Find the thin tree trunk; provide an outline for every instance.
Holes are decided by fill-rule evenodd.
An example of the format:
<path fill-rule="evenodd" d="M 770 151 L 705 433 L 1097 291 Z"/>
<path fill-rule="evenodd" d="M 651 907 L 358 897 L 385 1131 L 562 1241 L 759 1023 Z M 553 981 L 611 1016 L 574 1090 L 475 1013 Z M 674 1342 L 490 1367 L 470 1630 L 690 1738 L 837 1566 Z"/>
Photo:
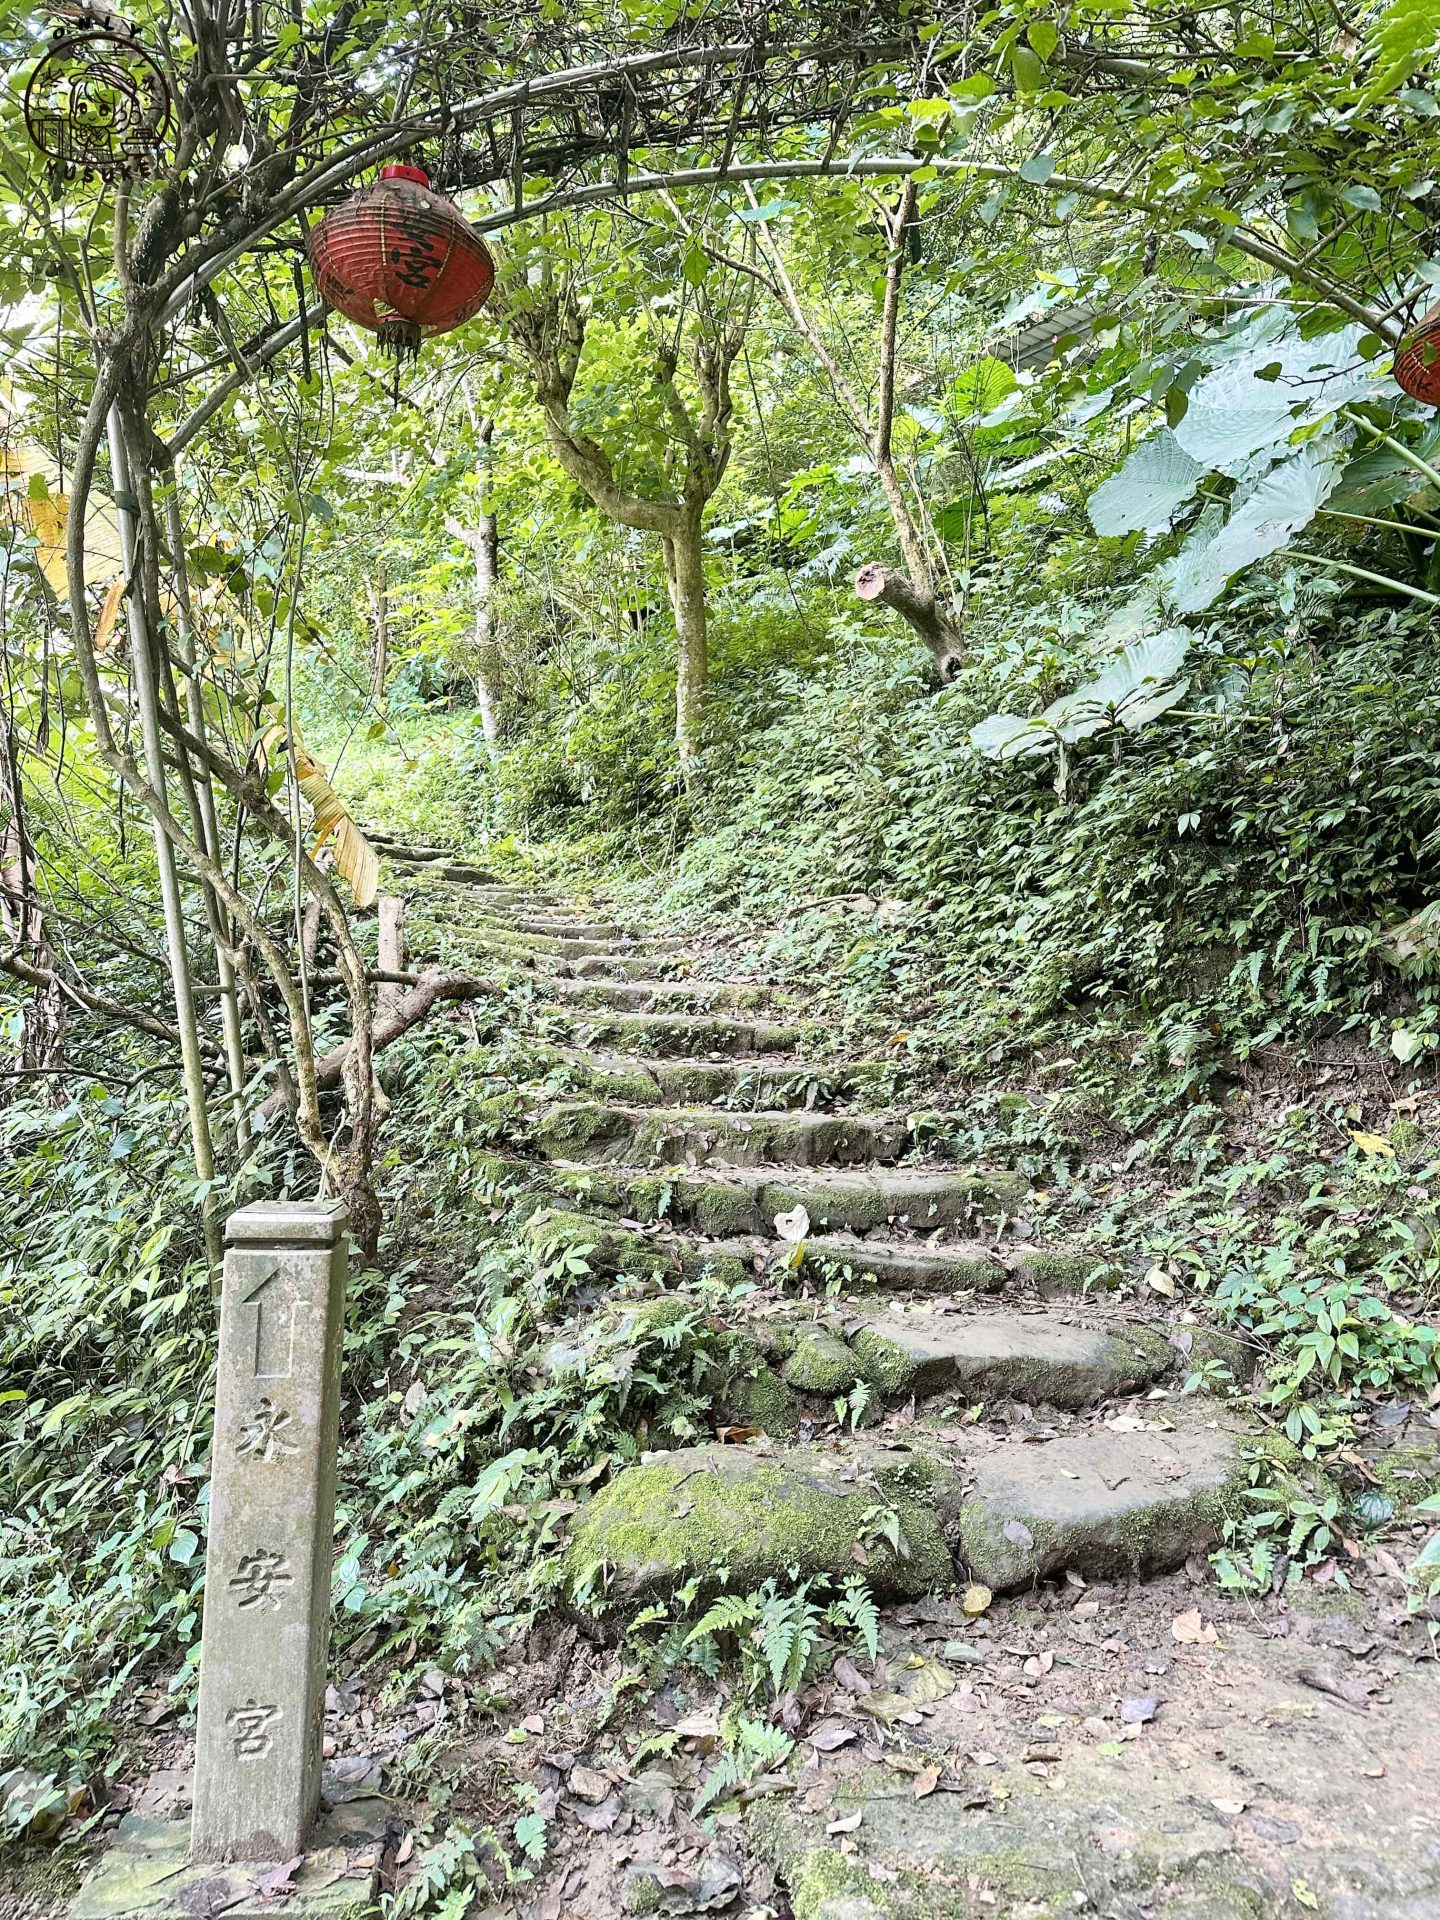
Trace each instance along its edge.
<path fill-rule="evenodd" d="M 683 778 L 688 786 L 694 781 L 700 745 L 708 671 L 708 636 L 700 514 L 688 514 L 675 534 L 662 537 L 668 588 L 675 616 L 677 645 L 676 697 L 676 739 Z"/>
<path fill-rule="evenodd" d="M 475 606 L 473 634 L 474 654 L 472 676 L 487 750 L 493 765 L 498 767 L 500 759 L 498 700 L 493 678 L 495 636 L 494 621 L 494 598 L 499 576 L 499 533 L 493 493 L 493 418 L 487 417 L 474 422 L 478 444 L 477 468 L 479 511 L 475 527 L 469 527 L 453 516 L 446 516 L 447 532 L 467 545 L 473 557 Z"/>
<path fill-rule="evenodd" d="M 370 697 L 375 706 L 383 706 L 389 665 L 389 608 L 387 575 L 383 553 L 377 557 L 374 585 L 371 590 L 373 620 L 370 655 Z"/>
<path fill-rule="evenodd" d="M 378 970 L 382 973 L 404 973 L 406 961 L 404 925 L 406 903 L 403 896 L 381 896 L 377 903 L 378 920 L 377 947 Z M 393 982 L 382 982 L 376 996 L 375 1018 L 377 1026 L 392 1015 L 403 996 L 404 987 Z"/>
<path fill-rule="evenodd" d="M 180 1042 L 193 1157 L 198 1180 L 206 1184 L 202 1215 L 207 1255 L 218 1266 L 223 1253 L 213 1187 L 215 1168 L 187 937 L 174 850 L 158 818 L 152 826 Z M 147 781 L 166 809 L 167 779 L 159 716 L 158 678 L 145 606 L 127 444 L 119 402 L 109 408 L 107 430 L 124 565 L 128 583 L 125 599 L 132 665 Z"/>
<path fill-rule="evenodd" d="M 0 929 L 14 951 L 46 975 L 55 975 L 55 954 L 47 938 L 38 902 L 36 854 L 27 829 L 18 745 L 14 728 L 7 714 L 3 754 L 0 758 L 0 796 L 8 805 L 8 816 L 0 842 Z M 54 980 L 36 987 L 25 1007 L 19 1056 L 21 1067 L 36 1074 L 57 1074 L 66 1060 L 65 1001 Z M 61 1078 L 52 1083 L 51 1096 L 56 1105 L 63 1105 L 70 1097 Z"/>
<path fill-rule="evenodd" d="M 244 1158 L 252 1138 L 245 1109 L 246 1073 L 238 987 L 233 959 L 233 935 L 225 909 L 212 888 L 202 881 L 202 895 L 216 960 L 227 1071 L 231 1094 L 236 1158 Z M 180 510 L 178 473 L 171 469 L 164 488 L 166 530 L 178 616 L 176 623 L 185 673 L 187 721 L 191 732 L 202 742 L 208 737 Z M 211 860 L 220 863 L 221 848 L 213 785 L 208 767 L 201 765 L 186 786 L 186 796 L 191 805 L 193 831 Z"/>
<path fill-rule="evenodd" d="M 756 228 L 757 241 L 773 277 L 768 286 L 825 372 L 837 401 L 872 460 L 895 531 L 905 571 L 903 577 L 875 561 L 861 568 L 854 584 L 860 598 L 889 605 L 902 615 L 927 646 L 940 679 L 951 678 L 964 657 L 963 629 L 937 595 L 929 551 L 893 462 L 892 435 L 898 364 L 899 319 L 908 234 L 916 216 L 917 190 L 914 180 L 907 178 L 894 214 L 886 219 L 889 247 L 879 339 L 879 382 L 874 414 L 846 376 L 801 302 L 775 238 L 761 226 Z M 751 205 L 758 204 L 750 188 Z"/>
<path fill-rule="evenodd" d="M 499 763 L 498 705 L 492 678 L 495 638 L 494 600 L 499 574 L 499 543 L 498 520 L 494 507 L 493 470 L 494 418 L 486 417 L 479 425 L 479 516 L 474 536 L 476 613 L 475 622 L 475 685 L 484 736 L 492 761 Z"/>

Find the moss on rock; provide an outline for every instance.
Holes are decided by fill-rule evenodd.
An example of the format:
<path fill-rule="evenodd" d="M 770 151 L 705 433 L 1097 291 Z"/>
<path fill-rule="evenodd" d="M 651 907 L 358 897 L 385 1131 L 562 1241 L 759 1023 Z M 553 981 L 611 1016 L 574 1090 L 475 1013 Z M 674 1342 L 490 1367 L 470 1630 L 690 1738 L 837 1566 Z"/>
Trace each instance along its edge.
<path fill-rule="evenodd" d="M 675 1264 L 666 1247 L 596 1216 L 545 1208 L 533 1213 L 524 1226 L 525 1236 L 537 1251 L 551 1257 L 563 1253 L 584 1258 L 591 1272 L 601 1276 L 624 1273 L 642 1276 L 673 1273 Z"/>
<path fill-rule="evenodd" d="M 1076 1255 L 1027 1248 L 1011 1258 L 1011 1270 L 1017 1278 L 1034 1287 L 1043 1297 L 1078 1295 L 1118 1286 L 1121 1275 L 1119 1267 L 1096 1255 Z"/>
<path fill-rule="evenodd" d="M 785 1381 L 797 1391 L 832 1396 L 849 1392 L 858 1378 L 868 1377 L 868 1368 L 839 1334 L 821 1323 L 798 1325 L 793 1331 L 791 1350 L 782 1370 Z"/>
<path fill-rule="evenodd" d="M 602 1597 L 625 1602 L 671 1590 L 693 1577 L 713 1586 L 726 1568 L 731 1588 L 747 1590 L 770 1578 L 853 1577 L 857 1566 L 853 1551 L 877 1504 L 877 1485 L 817 1449 L 766 1450 L 715 1446 L 680 1450 L 625 1470 L 577 1517 L 564 1571 L 570 1593 L 578 1603 Z M 877 1594 L 910 1597 L 951 1584 L 953 1570 L 933 1505 L 892 1481 L 882 1489 L 898 1514 L 909 1557 L 871 1539 L 865 1577 Z"/>

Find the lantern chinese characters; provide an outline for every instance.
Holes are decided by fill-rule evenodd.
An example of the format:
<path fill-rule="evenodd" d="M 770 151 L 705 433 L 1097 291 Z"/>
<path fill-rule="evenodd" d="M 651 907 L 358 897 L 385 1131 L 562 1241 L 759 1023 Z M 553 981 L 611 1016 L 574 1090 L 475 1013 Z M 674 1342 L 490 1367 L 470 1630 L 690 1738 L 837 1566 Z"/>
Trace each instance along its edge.
<path fill-rule="evenodd" d="M 317 289 L 328 305 L 377 335 L 382 350 L 400 356 L 417 354 L 423 335 L 449 331 L 476 315 L 494 285 L 494 263 L 482 240 L 449 199 L 430 190 L 427 173 L 413 165 L 385 166 L 376 182 L 350 198 L 320 221 L 308 237 L 310 262 Z"/>

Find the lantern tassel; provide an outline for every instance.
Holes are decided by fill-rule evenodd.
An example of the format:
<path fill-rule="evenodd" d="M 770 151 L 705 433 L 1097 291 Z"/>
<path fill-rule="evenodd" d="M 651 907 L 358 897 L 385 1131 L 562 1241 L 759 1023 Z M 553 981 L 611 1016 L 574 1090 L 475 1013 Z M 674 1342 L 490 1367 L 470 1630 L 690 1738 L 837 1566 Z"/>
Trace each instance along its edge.
<path fill-rule="evenodd" d="M 393 356 L 397 361 L 418 357 L 422 337 L 420 326 L 415 322 L 397 315 L 391 315 L 382 320 L 377 330 L 379 348 L 383 353 Z"/>

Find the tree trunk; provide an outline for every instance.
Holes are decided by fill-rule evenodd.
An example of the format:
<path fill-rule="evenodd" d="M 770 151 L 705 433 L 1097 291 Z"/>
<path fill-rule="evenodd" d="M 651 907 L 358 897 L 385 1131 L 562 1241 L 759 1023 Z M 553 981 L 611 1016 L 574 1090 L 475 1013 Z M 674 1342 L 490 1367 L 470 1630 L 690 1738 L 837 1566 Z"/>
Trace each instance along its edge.
<path fill-rule="evenodd" d="M 157 818 L 153 835 L 181 1051 L 193 1157 L 198 1180 L 205 1185 L 202 1215 L 207 1256 L 217 1267 L 223 1254 L 214 1190 L 215 1166 L 188 943 L 175 853 L 167 834 Z M 166 807 L 167 774 L 160 722 L 159 681 L 138 555 L 137 522 L 125 428 L 118 401 L 109 408 L 107 427 L 114 494 L 119 514 L 122 552 L 129 584 L 125 599 L 132 668 L 147 780 Z"/>
<path fill-rule="evenodd" d="M 963 632 L 940 603 L 930 585 L 917 585 L 913 577 L 873 562 L 860 569 L 855 578 L 855 592 L 864 601 L 885 604 L 902 615 L 928 647 L 941 682 L 952 680 L 965 656 Z"/>
<path fill-rule="evenodd" d="M 677 647 L 676 695 L 676 739 L 682 775 L 687 786 L 694 782 L 701 737 L 708 672 L 708 635 L 700 512 L 688 513 L 675 534 L 662 537 L 668 590 L 675 616 Z"/>
<path fill-rule="evenodd" d="M 406 902 L 403 896 L 382 896 L 377 901 L 378 924 L 377 943 L 378 970 L 383 973 L 404 973 L 406 961 L 404 923 Z M 403 996 L 403 986 L 393 982 L 382 982 L 377 991 L 375 1016 L 377 1025 L 392 1016 Z"/>
<path fill-rule="evenodd" d="M 370 694 L 372 702 L 378 707 L 384 704 L 389 658 L 389 618 L 388 585 L 383 553 L 377 557 L 375 578 L 371 591 L 373 621 L 370 656 Z"/>
<path fill-rule="evenodd" d="M 233 958 L 233 931 L 229 917 L 213 888 L 202 880 L 201 889 L 216 960 L 236 1152 L 242 1160 L 249 1151 L 251 1136 L 245 1108 L 246 1074 L 239 994 Z M 172 466 L 164 485 L 166 525 L 177 614 L 176 627 L 185 674 L 187 716 L 191 732 L 204 743 L 208 732 L 188 577 L 177 470 Z M 186 801 L 192 808 L 193 832 L 211 859 L 218 864 L 223 857 L 210 768 L 201 763 L 185 786 Z"/>
<path fill-rule="evenodd" d="M 27 831 L 18 739 L 7 714 L 3 749 L 0 753 L 0 799 L 8 812 L 0 839 L 0 932 L 18 955 L 49 976 L 55 974 L 56 957 L 46 935 L 38 901 L 36 856 Z M 35 987 L 24 1009 L 19 1061 L 25 1072 L 51 1078 L 51 1096 L 56 1106 L 66 1104 L 70 1095 L 59 1072 L 66 1063 L 65 1001 L 56 980 Z"/>
<path fill-rule="evenodd" d="M 495 632 L 494 597 L 499 575 L 499 544 L 498 519 L 494 509 L 493 476 L 493 449 L 494 419 L 486 416 L 478 425 L 479 454 L 476 467 L 479 484 L 479 514 L 477 524 L 469 539 L 474 556 L 475 571 L 474 680 L 483 733 L 492 762 L 499 765 L 498 703 L 493 678 Z"/>

